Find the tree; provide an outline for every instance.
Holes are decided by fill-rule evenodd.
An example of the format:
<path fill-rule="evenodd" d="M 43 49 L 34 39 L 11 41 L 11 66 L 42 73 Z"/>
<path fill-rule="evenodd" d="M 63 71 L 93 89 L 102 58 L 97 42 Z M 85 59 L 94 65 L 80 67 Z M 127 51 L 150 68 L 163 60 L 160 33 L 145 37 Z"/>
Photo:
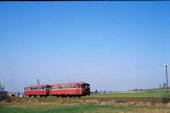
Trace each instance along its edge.
<path fill-rule="evenodd" d="M 139 89 L 136 88 L 131 91 L 137 91 Z"/>
<path fill-rule="evenodd" d="M 95 93 L 98 93 L 97 89 L 96 88 Z"/>
<path fill-rule="evenodd" d="M 4 91 L 5 88 L 4 87 L 0 82 L 0 91 Z"/>
<path fill-rule="evenodd" d="M 166 83 L 163 83 L 163 88 L 166 88 Z"/>

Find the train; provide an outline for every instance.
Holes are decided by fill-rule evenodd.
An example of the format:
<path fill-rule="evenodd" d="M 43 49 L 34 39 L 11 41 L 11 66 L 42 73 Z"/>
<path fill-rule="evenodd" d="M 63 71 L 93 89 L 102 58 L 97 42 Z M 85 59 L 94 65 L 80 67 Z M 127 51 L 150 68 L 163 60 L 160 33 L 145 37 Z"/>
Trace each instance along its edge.
<path fill-rule="evenodd" d="M 54 96 L 61 97 L 59 96 L 64 97 L 77 97 L 75 96 L 79 97 L 83 96 L 90 95 L 90 84 L 88 83 L 82 82 L 79 82 L 75 83 L 69 83 L 57 84 L 47 85 L 49 84 L 39 85 L 25 86 L 24 89 L 24 95 L 26 96 L 33 97 L 31 96 L 35 97 L 39 97 L 37 96 L 41 97 Z"/>

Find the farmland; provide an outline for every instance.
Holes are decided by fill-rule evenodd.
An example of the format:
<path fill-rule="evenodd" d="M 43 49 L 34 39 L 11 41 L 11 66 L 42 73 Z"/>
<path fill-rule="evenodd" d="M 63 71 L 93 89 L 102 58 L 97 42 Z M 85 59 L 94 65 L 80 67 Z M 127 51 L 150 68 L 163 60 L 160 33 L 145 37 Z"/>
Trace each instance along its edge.
<path fill-rule="evenodd" d="M 134 98 L 141 98 L 145 97 L 152 98 L 160 98 L 166 95 L 166 91 L 161 89 L 153 89 L 151 90 L 137 91 L 121 92 L 110 93 L 98 94 L 93 94 L 88 97 L 116 97 L 114 98 L 121 97 L 125 97 L 129 98 L 127 97 Z M 170 96 L 170 91 L 169 94 Z"/>
<path fill-rule="evenodd" d="M 154 89 L 155 90 L 151 90 L 124 92 L 111 93 L 103 94 L 92 94 L 92 95 L 80 98 L 75 97 L 69 98 L 68 97 L 62 98 L 53 97 L 43 98 L 34 98 L 22 97 L 24 98 L 15 97 L 5 100 L 1 101 L 0 104 L 0 112 L 5 113 L 70 113 L 68 112 L 78 113 L 82 112 L 83 113 L 105 113 L 116 112 L 141 113 L 145 112 L 146 113 L 170 113 L 170 103 L 167 103 L 163 104 L 162 102 L 162 98 L 160 98 L 164 93 L 166 91 L 162 90 Z"/>

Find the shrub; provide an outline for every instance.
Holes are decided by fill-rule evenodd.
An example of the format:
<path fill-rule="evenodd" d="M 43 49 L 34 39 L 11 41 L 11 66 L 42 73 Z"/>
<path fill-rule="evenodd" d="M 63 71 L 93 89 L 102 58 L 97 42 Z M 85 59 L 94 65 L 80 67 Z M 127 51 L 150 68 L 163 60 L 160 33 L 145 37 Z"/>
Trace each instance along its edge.
<path fill-rule="evenodd" d="M 169 102 L 170 101 L 169 94 L 168 96 L 165 92 L 163 95 L 162 93 L 162 103 L 165 104 Z"/>

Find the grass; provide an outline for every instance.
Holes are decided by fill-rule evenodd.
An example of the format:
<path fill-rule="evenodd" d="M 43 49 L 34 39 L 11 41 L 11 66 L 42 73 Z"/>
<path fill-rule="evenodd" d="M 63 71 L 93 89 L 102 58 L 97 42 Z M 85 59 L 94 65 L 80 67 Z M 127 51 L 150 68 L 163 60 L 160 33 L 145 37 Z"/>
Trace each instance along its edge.
<path fill-rule="evenodd" d="M 141 102 L 135 103 L 128 102 L 126 103 L 118 103 L 111 101 L 106 101 L 108 102 L 102 101 L 102 102 L 96 99 L 96 100 L 91 99 L 85 100 L 66 100 L 63 98 L 55 100 L 39 99 L 30 98 L 25 100 L 23 99 L 19 100 L 15 99 L 11 101 L 1 101 L 0 104 L 0 113 L 121 113 L 170 113 L 170 103 L 164 104 L 161 103 L 160 105 L 148 103 L 139 103 Z M 162 95 L 166 93 L 164 89 L 150 89 L 148 90 L 132 92 L 121 92 L 117 93 L 97 94 L 93 94 L 88 97 L 128 97 L 133 98 L 138 97 L 136 98 L 151 97 L 162 97 Z"/>
<path fill-rule="evenodd" d="M 10 103 L 1 103 L 0 106 L 0 113 L 108 113 L 115 112 L 119 113 L 120 112 L 139 113 L 144 113 L 142 112 L 149 113 L 170 113 L 170 109 L 166 107 L 154 107 L 140 106 L 124 105 L 120 105 L 116 104 L 116 105 L 108 103 L 103 105 L 100 105 L 96 103 L 92 102 L 84 102 L 77 100 L 78 101 L 70 100 L 56 100 L 56 101 L 51 102 L 45 101 L 47 102 L 42 101 L 31 103 L 33 102 L 27 103 L 28 102 L 22 103 L 17 103 L 13 102 L 16 104 Z"/>
<path fill-rule="evenodd" d="M 97 94 L 92 94 L 89 96 L 86 97 L 116 97 L 114 98 L 118 97 L 122 97 L 133 98 L 142 98 L 147 97 L 151 98 L 149 97 L 156 98 L 160 98 L 164 96 L 162 95 L 166 95 L 166 93 L 165 89 L 161 88 L 157 89 L 150 89 L 141 91 L 137 91 L 122 93 L 124 92 L 111 93 Z M 169 94 L 170 96 L 170 91 Z"/>

